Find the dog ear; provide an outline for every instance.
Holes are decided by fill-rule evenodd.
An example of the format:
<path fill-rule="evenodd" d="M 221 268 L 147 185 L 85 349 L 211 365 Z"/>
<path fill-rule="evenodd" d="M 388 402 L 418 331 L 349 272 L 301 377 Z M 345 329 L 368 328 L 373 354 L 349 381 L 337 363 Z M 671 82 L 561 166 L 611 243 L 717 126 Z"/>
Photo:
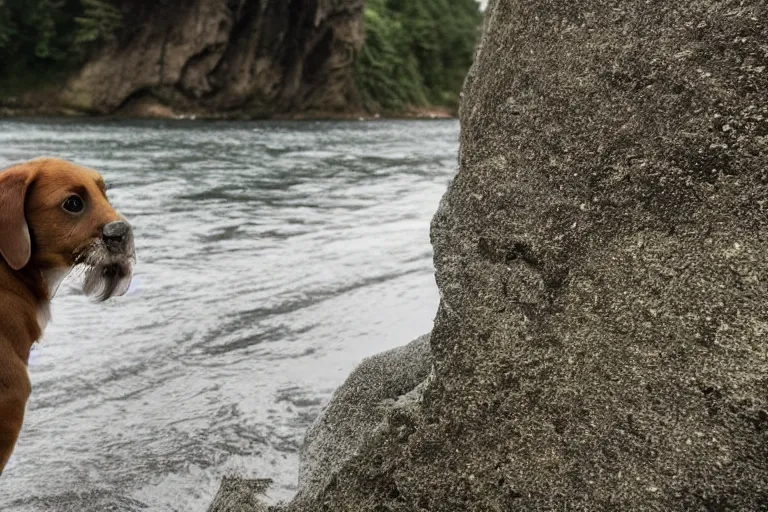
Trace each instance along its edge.
<path fill-rule="evenodd" d="M 19 270 L 26 266 L 31 256 L 31 242 L 29 230 L 25 216 L 25 202 L 27 190 L 34 177 L 33 173 L 28 169 L 21 167 L 0 172 L 0 254 L 12 269 Z"/>

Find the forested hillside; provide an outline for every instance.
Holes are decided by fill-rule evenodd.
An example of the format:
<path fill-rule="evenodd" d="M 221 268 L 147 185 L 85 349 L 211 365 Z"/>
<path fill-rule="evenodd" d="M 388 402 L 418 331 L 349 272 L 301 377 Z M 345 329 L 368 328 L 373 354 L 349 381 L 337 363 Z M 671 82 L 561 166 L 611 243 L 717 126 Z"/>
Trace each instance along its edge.
<path fill-rule="evenodd" d="M 122 27 L 123 21 L 122 2 L 101 0 L 0 0 L 0 83 L 1 91 L 7 94 L 49 82 L 60 75 L 71 71 L 83 63 L 90 49 L 97 43 L 115 38 Z"/>
<path fill-rule="evenodd" d="M 406 105 L 436 105 L 456 107 L 463 79 L 472 62 L 475 43 L 480 31 L 482 18 L 476 0 L 367 0 L 365 11 L 365 43 L 357 64 L 357 75 L 361 90 L 367 100 L 388 109 L 398 109 Z"/>
<path fill-rule="evenodd" d="M 340 7 L 323 0 L 258 1 L 252 0 L 160 0 L 151 3 L 138 0 L 0 0 L 0 100 L 35 102 L 33 92 L 46 88 L 49 100 L 68 84 L 73 92 L 61 102 L 92 113 L 108 113 L 124 104 L 130 98 L 147 96 L 186 110 L 198 108 L 213 111 L 240 109 L 269 113 L 321 108 L 394 112 L 411 107 L 443 106 L 455 109 L 463 78 L 469 68 L 482 20 L 476 0 L 366 0 L 347 0 Z M 160 66 L 159 76 L 141 81 L 112 99 L 102 97 L 115 89 L 108 76 L 108 63 L 114 62 L 115 73 L 130 77 L 147 72 L 130 66 Z M 254 54 L 237 62 L 239 66 L 249 65 L 250 76 L 234 96 L 225 86 L 235 78 L 225 72 L 232 67 L 227 60 L 233 53 Z M 187 31 L 173 37 L 189 41 L 187 54 L 175 56 L 166 52 L 167 39 L 157 35 L 179 30 Z M 206 33 L 198 18 L 221 16 L 221 23 Z M 153 55 L 150 45 L 156 46 L 159 64 L 135 58 L 137 53 Z M 272 52 L 272 70 L 257 61 L 264 52 Z M 168 75 L 166 60 L 180 62 L 175 76 Z M 195 87 L 190 87 L 184 75 L 191 66 L 195 72 Z M 207 37 L 212 41 L 190 48 Z M 200 61 L 210 64 L 198 71 Z M 264 75 L 270 77 L 268 84 L 262 83 Z"/>

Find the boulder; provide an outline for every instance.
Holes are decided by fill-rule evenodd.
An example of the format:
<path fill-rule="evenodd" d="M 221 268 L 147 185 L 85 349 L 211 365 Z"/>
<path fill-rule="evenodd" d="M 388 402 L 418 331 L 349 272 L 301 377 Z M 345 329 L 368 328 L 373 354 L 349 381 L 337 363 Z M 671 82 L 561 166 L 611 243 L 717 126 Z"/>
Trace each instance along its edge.
<path fill-rule="evenodd" d="M 437 281 L 442 298 L 430 341 L 432 368 L 408 406 L 379 409 L 380 398 L 396 396 L 411 386 L 398 387 L 399 375 L 423 375 L 397 365 L 388 369 L 393 390 L 364 391 L 356 403 L 356 386 L 376 386 L 381 379 L 358 374 L 341 389 L 323 417 L 308 438 L 301 489 L 296 500 L 282 509 L 296 512 L 582 510 L 764 510 L 768 505 L 768 209 L 768 4 L 761 0 L 629 0 L 622 2 L 550 0 L 490 0 L 484 35 L 463 92 L 459 169 L 431 225 Z"/>
<path fill-rule="evenodd" d="M 293 501 L 294 508 L 311 507 L 318 494 L 334 481 L 335 475 L 349 460 L 360 452 L 378 429 L 387 427 L 383 422 L 397 411 L 402 411 L 416 406 L 431 368 L 431 357 L 429 347 L 429 335 L 425 335 L 404 346 L 382 353 L 366 359 L 358 366 L 336 392 L 309 429 L 301 449 L 301 463 L 299 475 L 299 492 Z M 271 480 L 251 480 L 228 476 L 223 482 L 208 512 L 259 512 L 267 510 L 266 506 L 258 500 L 258 495 L 266 493 Z M 271 510 L 281 510 L 278 505 Z"/>
<path fill-rule="evenodd" d="M 207 512 L 267 512 L 268 508 L 259 501 L 258 497 L 266 491 L 272 482 L 271 480 L 253 479 L 245 479 L 231 476 L 223 478 L 221 486 Z"/>
<path fill-rule="evenodd" d="M 296 505 L 314 500 L 319 492 L 332 483 L 336 473 L 343 468 L 344 464 L 359 453 L 379 429 L 388 427 L 385 423 L 393 414 L 402 414 L 404 410 L 417 406 L 424 383 L 430 372 L 432 362 L 429 346 L 429 335 L 425 335 L 405 346 L 382 353 L 364 360 L 334 394 L 330 401 L 310 428 L 305 438 L 300 452 L 299 493 L 294 501 Z"/>

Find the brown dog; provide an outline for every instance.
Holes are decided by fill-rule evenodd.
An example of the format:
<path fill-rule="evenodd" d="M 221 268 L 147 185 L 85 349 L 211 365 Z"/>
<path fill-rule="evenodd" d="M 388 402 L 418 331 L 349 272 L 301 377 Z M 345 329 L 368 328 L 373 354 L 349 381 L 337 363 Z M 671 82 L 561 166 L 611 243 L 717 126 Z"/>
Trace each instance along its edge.
<path fill-rule="evenodd" d="M 31 347 L 40 337 L 49 317 L 49 303 L 62 279 L 77 265 L 84 269 L 84 292 L 101 300 L 125 293 L 130 283 L 134 250 L 132 230 L 129 225 L 109 204 L 103 179 L 98 173 L 63 160 L 46 158 L 34 160 L 0 171 L 0 475 L 8 460 L 21 430 L 27 399 L 32 389 L 26 370 Z"/>

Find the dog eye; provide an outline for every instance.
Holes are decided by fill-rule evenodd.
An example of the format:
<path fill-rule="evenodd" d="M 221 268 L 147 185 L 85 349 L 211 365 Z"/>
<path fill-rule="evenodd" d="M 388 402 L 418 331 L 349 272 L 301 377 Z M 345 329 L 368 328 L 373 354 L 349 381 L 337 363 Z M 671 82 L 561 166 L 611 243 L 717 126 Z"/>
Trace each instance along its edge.
<path fill-rule="evenodd" d="M 64 201 L 62 205 L 63 209 L 68 212 L 73 213 L 80 213 L 84 208 L 84 203 L 82 199 L 77 195 L 72 195 Z"/>

